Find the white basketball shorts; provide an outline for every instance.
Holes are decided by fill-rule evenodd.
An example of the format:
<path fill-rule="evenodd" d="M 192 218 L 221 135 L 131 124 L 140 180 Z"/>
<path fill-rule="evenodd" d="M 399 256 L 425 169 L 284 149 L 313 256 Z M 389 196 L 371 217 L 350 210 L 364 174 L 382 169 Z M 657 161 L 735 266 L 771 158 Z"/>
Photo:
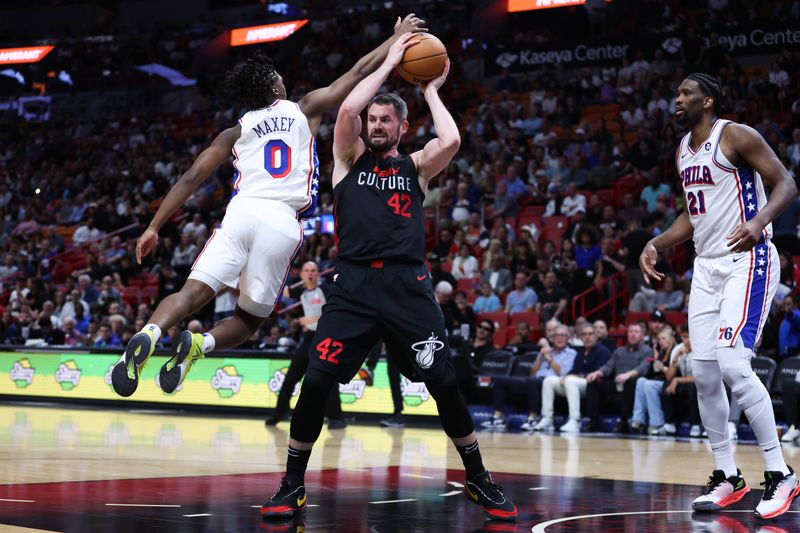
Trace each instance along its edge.
<path fill-rule="evenodd" d="M 255 316 L 266 317 L 271 313 L 280 295 L 293 260 L 303 241 L 302 224 L 296 219 L 296 211 L 282 202 L 235 196 L 229 204 L 221 225 L 213 233 L 194 263 L 189 278 L 203 282 L 217 292 L 224 285 L 240 288 L 238 304 L 243 310 Z"/>
<path fill-rule="evenodd" d="M 714 258 L 695 258 L 688 312 L 688 325 L 694 358 L 700 360 L 716 360 L 716 348 L 734 346 L 740 338 L 745 349 L 753 350 L 760 336 L 780 281 L 780 263 L 778 253 L 773 243 L 760 242 L 751 251 Z"/>

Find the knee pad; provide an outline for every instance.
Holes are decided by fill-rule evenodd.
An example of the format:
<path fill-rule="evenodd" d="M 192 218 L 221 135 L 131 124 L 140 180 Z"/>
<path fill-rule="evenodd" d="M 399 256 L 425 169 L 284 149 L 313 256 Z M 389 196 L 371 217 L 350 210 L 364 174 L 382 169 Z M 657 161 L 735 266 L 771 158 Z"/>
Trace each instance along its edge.
<path fill-rule="evenodd" d="M 695 379 L 694 383 L 699 397 L 718 394 L 721 389 L 724 396 L 723 377 L 718 361 L 697 360 L 693 361 L 692 372 Z"/>

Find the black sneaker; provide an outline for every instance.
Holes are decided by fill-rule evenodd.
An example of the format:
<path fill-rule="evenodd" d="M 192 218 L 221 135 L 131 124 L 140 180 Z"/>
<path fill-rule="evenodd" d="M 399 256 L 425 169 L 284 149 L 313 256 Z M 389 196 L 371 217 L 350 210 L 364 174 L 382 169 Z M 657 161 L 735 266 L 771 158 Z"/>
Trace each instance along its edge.
<path fill-rule="evenodd" d="M 488 471 L 487 471 L 471 479 L 466 479 L 464 490 L 468 498 L 475 503 L 481 506 L 488 517 L 496 520 L 511 521 L 515 521 L 518 513 L 515 504 L 504 495 L 500 486 L 494 483 Z"/>
<path fill-rule="evenodd" d="M 400 414 L 394 414 L 386 419 L 380 421 L 380 425 L 384 427 L 395 428 L 401 428 L 406 425 L 405 418 Z"/>
<path fill-rule="evenodd" d="M 742 476 L 741 471 L 737 469 L 737 476 L 726 477 L 724 471 L 715 469 L 710 477 L 703 494 L 695 499 L 692 504 L 693 511 L 718 511 L 725 508 L 742 499 L 750 490 Z"/>
<path fill-rule="evenodd" d="M 297 485 L 293 484 L 284 476 L 282 479 L 280 487 L 274 496 L 260 508 L 260 512 L 263 518 L 269 519 L 274 518 L 283 518 L 292 516 L 305 511 L 307 498 L 305 489 L 303 484 Z"/>

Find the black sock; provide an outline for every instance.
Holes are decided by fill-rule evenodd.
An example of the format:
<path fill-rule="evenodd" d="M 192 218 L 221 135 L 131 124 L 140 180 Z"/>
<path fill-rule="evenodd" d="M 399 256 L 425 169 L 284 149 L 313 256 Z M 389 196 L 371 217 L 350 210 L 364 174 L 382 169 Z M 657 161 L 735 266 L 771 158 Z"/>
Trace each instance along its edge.
<path fill-rule="evenodd" d="M 479 449 L 478 440 L 466 446 L 456 446 L 457 449 L 462 459 L 465 469 L 467 478 L 470 479 L 485 472 L 485 468 L 482 462 L 482 457 Z"/>
<path fill-rule="evenodd" d="M 289 445 L 288 450 L 286 470 L 286 476 L 290 481 L 299 485 L 303 485 L 304 476 L 311 453 L 311 450 L 298 450 Z"/>

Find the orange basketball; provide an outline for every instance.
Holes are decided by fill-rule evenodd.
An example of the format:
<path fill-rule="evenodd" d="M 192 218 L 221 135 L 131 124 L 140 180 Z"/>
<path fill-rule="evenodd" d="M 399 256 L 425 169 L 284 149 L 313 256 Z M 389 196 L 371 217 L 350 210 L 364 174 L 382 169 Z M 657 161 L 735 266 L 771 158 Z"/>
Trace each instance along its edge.
<path fill-rule="evenodd" d="M 443 73 L 447 56 L 446 48 L 438 38 L 428 33 L 420 33 L 416 36 L 421 42 L 405 50 L 403 58 L 397 69 L 398 73 L 406 80 L 415 84 L 421 84 L 436 78 Z"/>

